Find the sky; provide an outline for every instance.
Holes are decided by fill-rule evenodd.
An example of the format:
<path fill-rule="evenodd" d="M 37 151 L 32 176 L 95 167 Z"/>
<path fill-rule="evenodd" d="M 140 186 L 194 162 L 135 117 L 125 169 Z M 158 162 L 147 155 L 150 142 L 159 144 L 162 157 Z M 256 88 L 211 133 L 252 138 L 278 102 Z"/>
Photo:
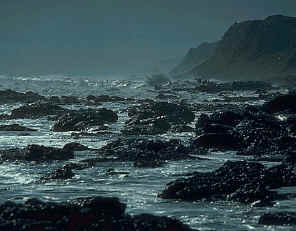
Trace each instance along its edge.
<path fill-rule="evenodd" d="M 174 0 L 22 0 L 0 0 L 0 74 L 11 74 L 36 73 L 40 74 L 69 73 L 74 74 L 139 73 L 152 71 L 175 62 L 184 56 L 190 47 L 195 47 L 205 41 L 218 41 L 233 23 L 251 19 L 262 19 L 270 15 L 279 14 L 290 16 L 296 16 L 296 0 Z"/>

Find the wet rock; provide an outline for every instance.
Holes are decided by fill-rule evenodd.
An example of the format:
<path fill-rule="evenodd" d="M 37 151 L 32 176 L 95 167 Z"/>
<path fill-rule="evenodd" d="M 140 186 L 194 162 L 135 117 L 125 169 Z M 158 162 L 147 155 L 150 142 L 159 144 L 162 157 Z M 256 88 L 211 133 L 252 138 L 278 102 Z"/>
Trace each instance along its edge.
<path fill-rule="evenodd" d="M 32 144 L 34 145 L 29 145 L 25 148 L 18 148 L 5 150 L 1 150 L 0 153 L 0 159 L 3 161 L 41 161 L 60 160 L 66 160 L 70 159 L 74 157 L 73 151 L 61 149 L 60 148 L 41 146 L 43 145 L 38 145 Z"/>
<path fill-rule="evenodd" d="M 263 105 L 263 107 L 267 112 L 271 113 L 275 113 L 280 112 L 287 111 L 291 113 L 295 113 L 296 111 L 296 107 L 295 103 L 296 99 L 296 94 L 287 94 L 285 95 L 281 95 L 274 98 L 274 99 L 267 102 Z"/>
<path fill-rule="evenodd" d="M 40 182 L 44 183 L 52 180 L 63 180 L 70 179 L 75 175 L 72 170 L 71 166 L 66 165 L 62 167 L 57 169 L 45 176 L 41 177 Z"/>
<path fill-rule="evenodd" d="M 140 158 L 136 160 L 135 159 L 134 166 L 134 167 L 143 168 L 155 168 L 160 167 L 164 165 L 165 161 L 163 160 L 156 159 L 148 160 L 144 158 Z"/>
<path fill-rule="evenodd" d="M 169 218 L 164 216 L 160 216 L 160 217 L 149 214 L 141 214 L 139 215 L 135 215 L 133 218 L 133 222 L 135 227 L 137 227 L 136 230 L 143 231 L 183 231 L 187 230 L 189 231 L 189 227 L 188 226 L 183 224 L 179 221 L 175 219 Z"/>
<path fill-rule="evenodd" d="M 129 109 L 128 114 L 131 118 L 130 120 L 126 122 L 125 126 L 122 130 L 122 133 L 128 135 L 150 135 L 161 134 L 165 133 L 170 129 L 171 125 L 184 125 L 193 121 L 195 117 L 194 113 L 184 105 L 164 102 L 160 102 L 156 103 L 152 102 L 150 103 L 143 104 L 140 106 L 134 107 Z"/>
<path fill-rule="evenodd" d="M 227 197 L 228 200 L 235 201 L 242 203 L 248 204 L 251 203 L 256 202 L 256 206 L 259 206 L 258 201 L 260 202 L 260 206 L 264 205 L 268 205 L 269 206 L 273 205 L 272 201 L 280 197 L 278 195 L 276 192 L 269 191 L 265 186 L 265 185 L 258 183 L 259 184 L 253 183 L 251 183 L 249 184 L 244 185 L 234 192 Z"/>
<path fill-rule="evenodd" d="M 22 126 L 18 124 L 11 124 L 7 125 L 0 125 L 0 131 L 38 131 L 35 129 L 33 129 Z"/>
<path fill-rule="evenodd" d="M 161 140 L 157 139 L 137 139 L 119 139 L 112 142 L 104 146 L 98 150 L 97 154 L 102 157 L 106 157 L 111 156 L 116 157 L 123 161 L 150 161 L 173 160 L 177 160 L 188 159 L 193 158 L 189 155 L 190 149 L 182 144 L 181 141 L 173 139 L 168 141 Z"/>
<path fill-rule="evenodd" d="M 128 115 L 131 117 L 136 117 L 138 121 L 139 120 L 144 120 L 146 119 L 163 117 L 170 123 L 175 124 L 185 124 L 193 122 L 193 121 L 195 117 L 194 113 L 188 108 L 185 106 L 178 104 L 163 102 L 152 102 L 154 103 L 145 104 L 132 108 L 129 109 Z"/>
<path fill-rule="evenodd" d="M 171 132 L 179 133 L 184 132 L 193 132 L 195 131 L 194 128 L 191 127 L 186 125 L 173 125 L 170 129 Z"/>
<path fill-rule="evenodd" d="M 268 185 L 269 188 L 273 188 L 273 189 L 282 187 L 295 186 L 296 184 L 296 166 L 283 164 L 281 164 L 269 168 L 265 170 L 264 174 L 261 179 L 264 184 L 264 185 Z"/>
<path fill-rule="evenodd" d="M 268 82 L 260 81 L 233 81 L 231 85 L 231 89 L 235 91 L 256 91 L 261 90 L 259 91 L 269 90 L 273 88 L 272 84 Z"/>
<path fill-rule="evenodd" d="M 91 102 L 96 103 L 94 104 L 100 103 L 98 104 L 105 102 L 114 102 L 112 103 L 119 102 L 123 102 L 128 100 L 130 99 L 120 97 L 118 96 L 102 95 L 97 96 L 89 95 L 86 99 Z"/>
<path fill-rule="evenodd" d="M 84 130 L 92 126 L 99 126 L 104 124 L 105 123 L 113 123 L 117 121 L 118 117 L 116 113 L 110 110 L 103 108 L 95 110 L 87 110 L 73 111 L 69 113 L 65 114 L 59 118 L 57 122 L 53 125 L 52 130 L 57 132 L 74 131 L 79 131 Z"/>
<path fill-rule="evenodd" d="M 127 135 L 153 135 L 166 133 L 170 128 L 171 126 L 167 119 L 162 117 L 157 117 L 159 118 L 155 118 L 139 120 L 137 118 L 129 120 L 121 131 L 122 134 Z"/>
<path fill-rule="evenodd" d="M 272 225 L 285 226 L 296 225 L 296 213 L 294 212 L 276 212 L 274 213 L 267 213 L 263 215 L 259 218 L 259 224 L 266 225 Z"/>
<path fill-rule="evenodd" d="M 208 133 L 201 135 L 191 141 L 193 147 L 216 148 L 216 149 L 227 150 L 236 150 L 241 148 L 242 141 L 236 136 L 230 133 Z"/>
<path fill-rule="evenodd" d="M 10 118 L 15 119 L 36 119 L 44 116 L 53 115 L 60 115 L 66 113 L 68 110 L 56 105 L 49 103 L 35 103 L 31 104 L 28 104 L 12 110 Z"/>
<path fill-rule="evenodd" d="M 209 118 L 212 123 L 222 124 L 225 125 L 232 126 L 236 126 L 243 118 L 243 117 L 240 111 L 231 111 L 225 110 L 227 111 L 222 111 L 213 113 Z"/>
<path fill-rule="evenodd" d="M 89 148 L 88 147 L 76 142 L 73 142 L 65 144 L 63 148 L 64 150 L 77 151 L 82 151 L 89 150 Z"/>
<path fill-rule="evenodd" d="M 125 213 L 126 205 L 122 203 L 116 198 L 92 197 L 81 198 L 73 199 L 67 202 L 55 203 L 57 202 L 44 202 L 40 200 L 32 198 L 27 200 L 23 205 L 8 201 L 0 205 L 0 229 L 12 231 L 53 230 L 51 231 L 69 230 L 78 231 L 78 230 L 127 231 L 125 230 L 134 231 L 193 231 L 190 227 L 174 219 L 166 217 L 162 217 L 146 214 L 131 216 Z"/>
<path fill-rule="evenodd" d="M 189 201 L 202 199 L 215 200 L 220 199 L 237 201 L 243 203 L 251 203 L 260 201 L 261 204 L 267 205 L 272 204 L 272 201 L 278 199 L 285 199 L 286 197 L 278 194 L 269 190 L 271 188 L 277 188 L 285 186 L 295 186 L 296 184 L 295 171 L 286 166 L 278 166 L 266 169 L 262 164 L 242 161 L 227 161 L 222 167 L 212 172 L 195 172 L 194 175 L 188 178 L 181 178 L 169 183 L 164 191 L 159 196 L 163 198 L 189 200 Z"/>
<path fill-rule="evenodd" d="M 25 93 L 13 91 L 13 90 L 8 89 L 6 90 L 0 90 L 0 103 L 3 104 L 20 103 L 30 103 L 38 101 L 43 100 L 46 98 L 38 94 L 31 91 L 25 92 Z"/>

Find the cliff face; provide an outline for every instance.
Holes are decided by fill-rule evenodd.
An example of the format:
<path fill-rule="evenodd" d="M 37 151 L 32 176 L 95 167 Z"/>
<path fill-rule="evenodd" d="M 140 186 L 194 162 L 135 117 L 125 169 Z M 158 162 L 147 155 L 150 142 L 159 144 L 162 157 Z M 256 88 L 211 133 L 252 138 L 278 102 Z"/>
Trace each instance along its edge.
<path fill-rule="evenodd" d="M 236 23 L 229 28 L 218 43 L 214 55 L 202 63 L 193 68 L 189 73 L 195 76 L 210 77 L 228 79 L 240 79 L 269 80 L 284 79 L 288 76 L 296 76 L 296 17 L 290 17 L 278 15 L 268 17 L 264 20 L 254 20 Z"/>
<path fill-rule="evenodd" d="M 170 73 L 170 74 L 174 76 L 189 72 L 190 71 L 195 67 L 202 63 L 210 57 L 214 55 L 217 43 L 209 43 L 205 42 L 196 48 L 191 48 L 187 53 L 179 65 L 176 66 Z"/>

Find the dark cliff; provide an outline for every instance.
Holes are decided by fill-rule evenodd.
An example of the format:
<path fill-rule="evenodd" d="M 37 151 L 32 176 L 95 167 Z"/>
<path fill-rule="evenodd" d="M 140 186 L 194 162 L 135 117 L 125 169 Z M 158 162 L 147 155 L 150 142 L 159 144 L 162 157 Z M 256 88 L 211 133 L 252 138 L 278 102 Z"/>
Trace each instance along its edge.
<path fill-rule="evenodd" d="M 189 73 L 195 76 L 201 76 L 206 78 L 239 79 L 268 80 L 275 80 L 296 79 L 296 17 L 290 17 L 279 15 L 270 16 L 263 20 L 253 20 L 236 23 L 229 28 L 221 39 L 217 44 L 214 55 L 210 57 L 202 63 L 194 67 Z"/>

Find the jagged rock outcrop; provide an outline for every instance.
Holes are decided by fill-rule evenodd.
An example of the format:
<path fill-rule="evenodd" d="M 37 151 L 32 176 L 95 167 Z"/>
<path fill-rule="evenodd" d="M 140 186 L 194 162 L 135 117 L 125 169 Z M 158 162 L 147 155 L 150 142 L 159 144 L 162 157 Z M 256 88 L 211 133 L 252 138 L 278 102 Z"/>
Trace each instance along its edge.
<path fill-rule="evenodd" d="M 295 166 L 280 165 L 269 168 L 265 168 L 263 164 L 241 161 L 228 161 L 217 170 L 210 172 L 194 172 L 190 178 L 180 178 L 168 184 L 165 190 L 160 195 L 160 197 L 170 199 L 180 199 L 190 201 L 206 199 L 209 200 L 222 200 L 220 199 L 235 201 L 243 203 L 247 203 L 260 202 L 261 205 L 268 205 L 272 204 L 272 201 L 279 199 L 285 199 L 287 195 L 280 195 L 273 191 L 268 190 L 271 188 L 277 188 L 296 185 Z"/>
<path fill-rule="evenodd" d="M 166 132 L 170 129 L 171 125 L 184 125 L 193 121 L 196 115 L 187 107 L 183 105 L 165 102 L 153 102 L 151 103 L 143 104 L 139 106 L 133 107 L 128 109 L 128 114 L 131 119 L 127 121 L 124 127 L 121 131 L 123 134 L 130 135 L 150 135 L 161 134 Z"/>
<path fill-rule="evenodd" d="M 272 15 L 263 20 L 251 20 L 233 24 L 226 32 L 217 44 L 215 54 L 199 65 L 193 68 L 188 74 L 195 76 L 201 76 L 207 78 L 240 79 L 267 80 L 296 80 L 296 17 L 291 17 L 279 15 Z"/>
<path fill-rule="evenodd" d="M 37 230 L 41 231 L 50 230 L 54 231 L 69 230 L 73 231 L 84 230 L 94 230 L 109 231 L 113 230 L 120 231 L 173 231 L 193 231 L 190 227 L 177 220 L 163 216 L 156 216 L 148 214 L 143 214 L 131 216 L 125 212 L 126 205 L 117 198 L 98 197 L 89 197 L 73 199 L 67 202 L 55 203 L 57 202 L 45 202 L 35 198 L 28 199 L 24 204 L 8 201 L 0 204 L 0 230 L 19 231 L 30 231 Z"/>

